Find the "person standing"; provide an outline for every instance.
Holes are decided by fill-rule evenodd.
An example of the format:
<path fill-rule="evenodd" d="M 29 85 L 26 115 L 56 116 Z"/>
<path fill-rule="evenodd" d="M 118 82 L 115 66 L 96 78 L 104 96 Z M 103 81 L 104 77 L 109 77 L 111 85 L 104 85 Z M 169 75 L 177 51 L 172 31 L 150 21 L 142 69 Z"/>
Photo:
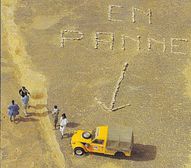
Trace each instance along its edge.
<path fill-rule="evenodd" d="M 60 130 L 62 137 L 61 135 L 61 139 L 63 139 L 64 133 L 64 131 L 68 122 L 67 118 L 65 114 L 66 113 L 63 113 L 60 119 Z"/>
<path fill-rule="evenodd" d="M 19 90 L 19 94 L 22 96 L 20 97 L 24 97 L 27 93 L 27 95 L 30 95 L 30 93 L 23 85 L 22 88 Z"/>
<path fill-rule="evenodd" d="M 28 102 L 29 102 L 29 98 L 28 94 L 24 93 L 26 94 L 21 98 L 22 100 L 23 107 L 24 109 L 24 113 L 26 117 L 27 115 L 27 108 L 29 107 Z"/>
<path fill-rule="evenodd" d="M 52 113 L 54 120 L 54 125 L 55 129 L 56 129 L 58 121 L 59 110 L 57 106 L 58 105 L 55 105 L 52 111 Z"/>
<path fill-rule="evenodd" d="M 8 115 L 10 116 L 10 120 L 12 123 L 12 117 L 14 122 L 15 122 L 16 115 L 20 114 L 19 113 L 19 109 L 20 109 L 18 105 L 16 104 L 15 103 L 13 99 L 11 103 L 8 107 Z"/>

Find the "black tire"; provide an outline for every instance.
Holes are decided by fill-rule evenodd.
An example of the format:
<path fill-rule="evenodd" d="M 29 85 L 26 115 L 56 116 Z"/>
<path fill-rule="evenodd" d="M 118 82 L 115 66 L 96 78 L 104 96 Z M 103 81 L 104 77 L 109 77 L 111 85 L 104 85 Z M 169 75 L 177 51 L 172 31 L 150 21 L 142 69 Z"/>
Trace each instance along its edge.
<path fill-rule="evenodd" d="M 116 152 L 115 155 L 115 157 L 120 158 L 125 158 L 125 154 L 122 152 Z"/>
<path fill-rule="evenodd" d="M 91 137 L 91 133 L 89 132 L 84 132 L 82 135 L 82 137 L 86 139 L 90 139 Z"/>
<path fill-rule="evenodd" d="M 85 154 L 85 153 L 84 149 L 80 147 L 76 147 L 74 150 L 74 154 L 78 156 L 81 156 Z"/>

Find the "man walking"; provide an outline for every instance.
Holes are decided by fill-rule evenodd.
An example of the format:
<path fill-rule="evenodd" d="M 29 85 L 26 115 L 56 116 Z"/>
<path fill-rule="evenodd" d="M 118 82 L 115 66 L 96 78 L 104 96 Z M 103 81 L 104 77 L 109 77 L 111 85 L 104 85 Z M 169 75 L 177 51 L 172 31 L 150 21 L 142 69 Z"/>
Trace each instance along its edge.
<path fill-rule="evenodd" d="M 24 113 L 26 117 L 27 115 L 27 108 L 29 107 L 28 102 L 29 102 L 29 98 L 28 94 L 26 94 L 21 98 L 22 100 L 23 107 L 24 109 Z"/>
<path fill-rule="evenodd" d="M 16 115 L 20 114 L 19 113 L 19 106 L 16 104 L 15 103 L 13 99 L 12 102 L 8 107 L 8 115 L 10 116 L 10 120 L 12 123 L 12 117 L 14 122 L 15 122 Z"/>
<path fill-rule="evenodd" d="M 55 105 L 52 111 L 52 114 L 54 119 L 54 123 L 55 131 L 57 126 L 58 120 L 59 110 L 57 106 L 58 105 Z"/>
<path fill-rule="evenodd" d="M 60 119 L 60 130 L 62 137 L 61 135 L 61 139 L 63 139 L 64 133 L 64 131 L 68 122 L 67 118 L 66 117 L 65 113 L 63 113 Z"/>

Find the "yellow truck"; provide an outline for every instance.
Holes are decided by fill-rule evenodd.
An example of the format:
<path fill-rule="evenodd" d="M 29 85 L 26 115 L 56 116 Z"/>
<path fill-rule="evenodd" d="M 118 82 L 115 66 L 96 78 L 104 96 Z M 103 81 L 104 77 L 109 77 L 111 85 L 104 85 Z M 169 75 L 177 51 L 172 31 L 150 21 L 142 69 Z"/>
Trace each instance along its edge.
<path fill-rule="evenodd" d="M 72 147 L 74 151 L 74 155 L 81 156 L 88 152 L 105 154 L 110 155 L 121 156 L 131 156 L 131 152 L 132 152 L 134 138 L 133 137 L 133 132 L 131 128 L 127 127 L 122 127 L 118 128 L 116 127 L 100 126 L 98 127 L 92 131 L 87 131 L 81 130 L 75 131 L 72 137 L 71 142 Z"/>

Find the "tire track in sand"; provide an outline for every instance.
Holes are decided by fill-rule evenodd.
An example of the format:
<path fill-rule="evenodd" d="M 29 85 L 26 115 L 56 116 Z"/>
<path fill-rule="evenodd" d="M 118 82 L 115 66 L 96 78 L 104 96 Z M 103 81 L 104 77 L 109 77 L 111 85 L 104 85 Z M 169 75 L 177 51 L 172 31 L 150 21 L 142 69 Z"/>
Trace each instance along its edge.
<path fill-rule="evenodd" d="M 3 29 L 7 39 L 8 46 L 9 52 L 12 58 L 13 62 L 17 66 L 15 70 L 17 74 L 15 74 L 20 84 L 25 86 L 30 89 L 32 95 L 31 104 L 35 106 L 42 105 L 46 105 L 47 103 L 47 97 L 46 80 L 45 78 L 46 77 L 34 70 L 32 61 L 31 60 L 25 49 L 24 41 L 20 34 L 19 27 L 15 24 L 14 19 L 14 11 L 17 4 L 17 0 L 2 0 L 2 8 L 3 14 L 2 18 L 3 24 Z M 62 168 L 65 167 L 65 160 L 63 155 L 56 140 L 56 137 L 52 129 L 52 125 L 50 123 L 49 116 L 39 118 L 41 126 L 39 130 L 46 144 L 47 150 L 45 154 L 45 157 L 48 161 L 52 159 L 55 164 L 58 168 Z M 37 113 L 42 113 L 48 110 L 46 108 L 45 106 L 44 107 L 36 110 Z"/>

